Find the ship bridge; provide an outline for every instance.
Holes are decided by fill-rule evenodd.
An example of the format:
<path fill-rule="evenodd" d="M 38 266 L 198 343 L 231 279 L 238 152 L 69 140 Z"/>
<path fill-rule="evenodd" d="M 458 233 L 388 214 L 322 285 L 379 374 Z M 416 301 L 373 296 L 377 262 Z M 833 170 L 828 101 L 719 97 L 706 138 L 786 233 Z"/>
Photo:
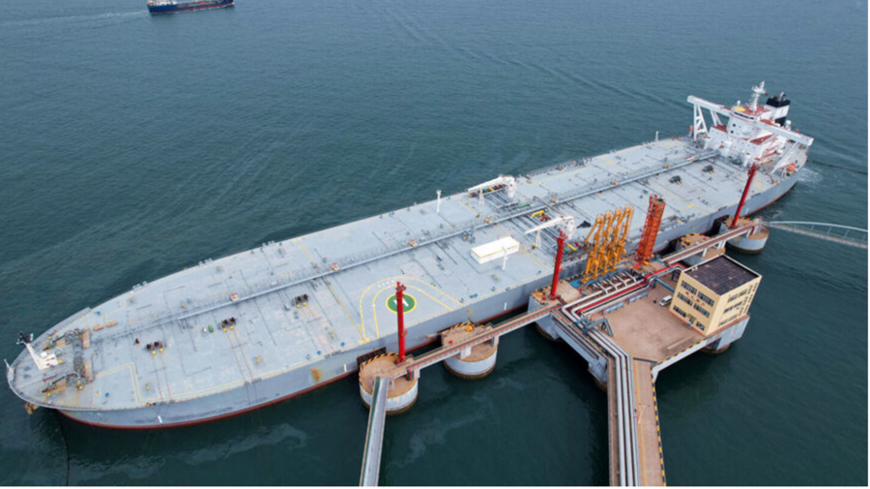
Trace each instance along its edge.
<path fill-rule="evenodd" d="M 754 163 L 773 171 L 793 172 L 803 166 L 806 160 L 806 149 L 813 144 L 813 138 L 804 135 L 793 129 L 787 117 L 790 104 L 784 93 L 770 97 L 764 106 L 759 105 L 759 97 L 765 94 L 765 82 L 753 87 L 751 101 L 744 105 L 739 102 L 730 108 L 690 95 L 687 101 L 694 106 L 694 121 L 691 131 L 692 139 L 704 141 L 704 148 L 718 150 L 724 157 L 737 158 L 747 167 Z M 707 110 L 712 123 L 709 131 L 703 111 Z M 727 124 L 721 121 L 720 116 L 727 118 Z"/>

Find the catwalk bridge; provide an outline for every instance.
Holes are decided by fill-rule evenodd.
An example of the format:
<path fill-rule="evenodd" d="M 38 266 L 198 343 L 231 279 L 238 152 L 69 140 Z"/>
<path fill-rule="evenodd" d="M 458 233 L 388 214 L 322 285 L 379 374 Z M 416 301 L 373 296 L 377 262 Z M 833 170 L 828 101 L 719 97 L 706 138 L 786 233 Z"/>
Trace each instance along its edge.
<path fill-rule="evenodd" d="M 868 249 L 868 230 L 849 226 L 827 223 L 791 221 L 774 221 L 764 223 L 769 227 L 793 233 L 804 235 L 845 245 L 864 249 Z"/>

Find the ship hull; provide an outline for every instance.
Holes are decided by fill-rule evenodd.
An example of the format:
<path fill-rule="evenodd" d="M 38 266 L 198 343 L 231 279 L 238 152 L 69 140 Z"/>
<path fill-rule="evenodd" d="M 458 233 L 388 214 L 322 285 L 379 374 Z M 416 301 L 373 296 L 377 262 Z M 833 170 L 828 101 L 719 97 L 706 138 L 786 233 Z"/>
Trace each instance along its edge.
<path fill-rule="evenodd" d="M 396 335 L 390 335 L 354 349 L 342 352 L 280 375 L 224 392 L 192 400 L 125 410 L 60 410 L 65 416 L 80 422 L 101 427 L 123 429 L 148 429 L 178 427 L 212 421 L 259 409 L 297 396 L 355 374 L 359 357 L 382 348 L 392 351 L 397 351 Z M 469 320 L 482 323 L 526 307 L 530 293 L 551 283 L 552 276 L 545 273 L 525 283 L 483 298 L 464 308 L 434 317 L 407 330 L 406 342 L 418 349 L 433 342 L 431 335 L 452 325 Z M 720 219 L 735 213 L 736 204 L 661 231 L 656 243 L 656 251 L 662 251 L 674 240 L 688 234 L 709 232 Z M 745 215 L 753 214 L 777 201 L 793 188 L 797 180 L 796 176 L 792 176 L 763 192 L 753 196 L 744 204 Z M 564 263 L 562 276 L 567 278 L 581 272 L 583 262 L 575 260 Z"/>
<path fill-rule="evenodd" d="M 181 12 L 210 9 L 224 8 L 233 6 L 235 0 L 219 0 L 217 1 L 212 1 L 190 2 L 177 4 L 157 5 L 149 5 L 148 8 L 150 13 L 155 14 L 176 13 Z"/>

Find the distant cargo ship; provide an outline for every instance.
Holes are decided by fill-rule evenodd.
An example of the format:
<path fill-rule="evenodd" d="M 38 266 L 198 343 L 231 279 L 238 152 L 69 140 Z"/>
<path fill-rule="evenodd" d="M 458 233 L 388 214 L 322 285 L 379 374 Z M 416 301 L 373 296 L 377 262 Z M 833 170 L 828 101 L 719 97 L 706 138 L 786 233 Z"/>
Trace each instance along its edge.
<path fill-rule="evenodd" d="M 147 5 L 150 13 L 170 13 L 206 9 L 229 7 L 233 5 L 234 0 L 207 0 L 180 2 L 176 0 L 149 0 Z"/>

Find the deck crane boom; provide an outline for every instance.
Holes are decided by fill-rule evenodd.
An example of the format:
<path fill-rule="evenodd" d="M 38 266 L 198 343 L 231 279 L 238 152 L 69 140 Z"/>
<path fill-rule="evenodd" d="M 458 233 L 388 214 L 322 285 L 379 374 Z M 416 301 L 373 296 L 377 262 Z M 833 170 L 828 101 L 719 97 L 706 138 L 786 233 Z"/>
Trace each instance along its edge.
<path fill-rule="evenodd" d="M 538 248 L 541 246 L 541 231 L 545 229 L 558 226 L 559 230 L 563 232 L 566 236 L 566 239 L 570 239 L 576 229 L 575 221 L 573 216 L 559 216 L 544 223 L 534 227 L 524 232 L 527 235 L 537 231 L 535 247 Z"/>
<path fill-rule="evenodd" d="M 571 238 L 576 229 L 575 218 L 572 216 L 560 215 L 546 222 L 525 231 L 525 235 L 533 233 L 537 233 L 536 243 L 535 247 L 539 248 L 541 244 L 541 231 L 545 229 L 554 227 L 558 228 L 559 232 L 557 239 L 557 244 L 555 261 L 552 284 L 550 289 L 549 296 L 549 300 L 555 300 L 557 295 L 557 290 L 561 267 L 564 248 L 566 240 Z"/>
<path fill-rule="evenodd" d="M 513 176 L 507 175 L 508 176 L 499 175 L 497 178 L 484 182 L 466 190 L 470 193 L 478 192 L 479 198 L 479 203 L 482 205 L 484 201 L 484 190 L 493 187 L 503 185 L 506 187 L 508 197 L 511 198 L 515 197 L 517 185 L 516 180 Z"/>

